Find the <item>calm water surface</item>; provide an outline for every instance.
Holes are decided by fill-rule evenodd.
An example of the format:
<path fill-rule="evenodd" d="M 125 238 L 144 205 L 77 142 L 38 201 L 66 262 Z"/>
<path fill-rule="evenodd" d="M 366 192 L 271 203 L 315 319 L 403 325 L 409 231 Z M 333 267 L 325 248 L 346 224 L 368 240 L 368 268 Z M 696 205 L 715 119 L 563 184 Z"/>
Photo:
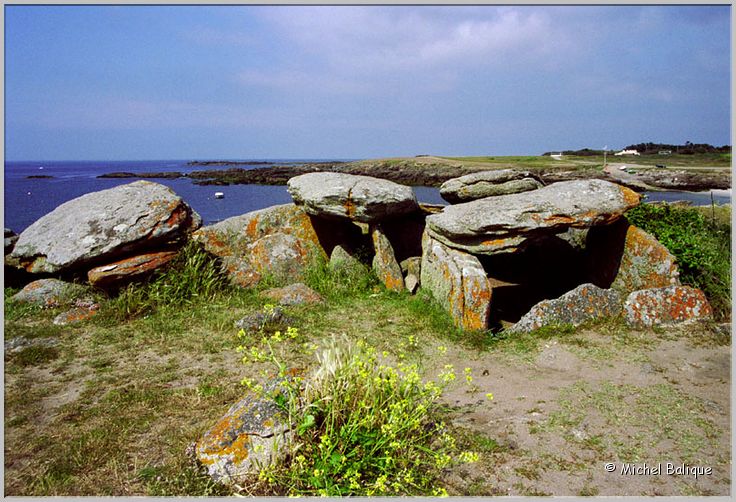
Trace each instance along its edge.
<path fill-rule="evenodd" d="M 84 194 L 105 189 L 132 182 L 135 178 L 119 179 L 96 178 L 101 174 L 119 171 L 146 172 L 177 171 L 186 173 L 199 170 L 228 168 L 216 166 L 186 166 L 187 160 L 165 160 L 161 161 L 76 161 L 34 162 L 6 162 L 4 176 L 4 226 L 18 233 L 61 204 Z M 211 224 L 230 217 L 278 204 L 288 203 L 292 201 L 285 186 L 252 185 L 204 186 L 196 185 L 189 178 L 177 179 L 154 179 L 150 180 L 170 187 L 201 215 L 205 224 Z M 698 205 L 711 204 L 711 192 L 650 192 L 647 200 L 689 200 Z M 435 187 L 413 187 L 419 202 L 438 204 L 446 204 Z M 268 160 L 277 164 L 291 164 L 328 161 L 326 159 Z M 730 192 L 716 191 L 715 202 L 719 204 L 730 203 Z M 53 177 L 42 179 L 28 179 L 32 175 L 44 175 Z M 219 191 L 226 196 L 222 199 L 215 199 L 214 194 Z M 258 164 L 237 166 L 244 168 L 264 167 Z M 263 159 L 253 159 L 247 162 L 261 162 Z"/>

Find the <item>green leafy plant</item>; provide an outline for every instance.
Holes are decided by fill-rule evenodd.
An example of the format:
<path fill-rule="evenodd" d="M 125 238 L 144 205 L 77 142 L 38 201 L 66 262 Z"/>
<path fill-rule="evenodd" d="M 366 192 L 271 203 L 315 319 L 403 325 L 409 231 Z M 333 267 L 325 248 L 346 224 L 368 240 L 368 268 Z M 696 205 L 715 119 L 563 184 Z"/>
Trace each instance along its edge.
<path fill-rule="evenodd" d="M 284 384 L 277 393 L 268 396 L 284 409 L 294 435 L 282 460 L 262 467 L 259 478 L 275 493 L 324 496 L 446 494 L 435 484 L 442 470 L 454 463 L 477 461 L 478 455 L 472 452 L 458 452 L 454 440 L 438 417 L 438 401 L 445 387 L 456 378 L 453 366 L 447 365 L 436 379 L 423 382 L 416 365 L 401 361 L 394 366 L 363 340 L 352 342 L 345 337 L 332 336 L 321 350 L 303 340 L 297 329 L 289 327 L 285 333 L 260 333 L 256 339 L 241 331 L 239 337 L 251 342 L 238 347 L 247 364 L 263 364 L 262 376 L 274 369 Z M 283 361 L 285 351 L 292 351 L 301 346 L 316 354 L 316 366 L 303 377 L 296 377 Z M 256 393 L 263 393 L 263 386 L 245 378 L 243 383 Z M 473 381 L 468 368 L 464 373 L 467 381 Z"/>
<path fill-rule="evenodd" d="M 730 317 L 731 301 L 731 225 L 704 216 L 701 212 L 694 208 L 672 206 L 668 204 L 642 204 L 626 213 L 627 219 L 633 224 L 652 234 L 676 257 L 680 272 L 680 279 L 685 284 L 702 289 L 710 300 L 717 318 L 724 319 Z"/>

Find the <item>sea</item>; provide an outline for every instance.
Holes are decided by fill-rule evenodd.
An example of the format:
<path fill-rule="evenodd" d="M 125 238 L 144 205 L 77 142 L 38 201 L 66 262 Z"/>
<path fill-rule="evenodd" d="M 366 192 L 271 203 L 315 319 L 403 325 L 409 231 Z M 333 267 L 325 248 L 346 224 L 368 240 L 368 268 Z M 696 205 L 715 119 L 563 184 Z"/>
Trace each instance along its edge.
<path fill-rule="evenodd" d="M 308 163 L 356 160 L 352 159 L 226 159 L 232 161 L 251 163 L 234 166 L 196 166 L 188 165 L 189 160 L 103 161 L 5 161 L 4 180 L 4 226 L 19 234 L 34 222 L 63 203 L 87 193 L 106 189 L 136 181 L 137 178 L 98 178 L 99 175 L 115 172 L 149 172 L 178 171 L 184 173 L 233 167 L 252 169 L 264 167 L 263 162 L 275 165 L 292 165 Z M 188 203 L 202 218 L 205 226 L 228 218 L 271 206 L 293 202 L 285 186 L 255 185 L 198 185 L 188 178 L 167 179 L 151 178 L 147 180 L 168 186 Z M 413 187 L 418 201 L 426 203 L 447 204 L 439 195 L 438 189 L 429 187 Z M 215 192 L 222 192 L 225 198 L 215 199 Z M 29 176 L 50 176 L 50 178 L 29 178 Z"/>
<path fill-rule="evenodd" d="M 4 172 L 4 226 L 19 234 L 38 219 L 65 202 L 85 194 L 132 182 L 136 178 L 98 178 L 99 175 L 115 172 L 147 172 L 178 171 L 184 173 L 200 170 L 217 169 L 227 169 L 228 166 L 196 166 L 188 165 L 189 160 L 146 160 L 135 161 L 6 161 Z M 166 179 L 148 179 L 168 186 L 200 214 L 206 226 L 237 215 L 279 204 L 293 202 L 285 186 L 255 185 L 196 185 L 190 178 Z M 710 205 L 712 199 L 717 204 L 731 203 L 731 190 L 715 190 L 704 192 L 646 192 L 646 201 L 689 201 L 696 205 Z M 275 165 L 290 165 L 319 162 L 358 160 L 352 159 L 226 159 L 246 163 L 235 167 L 249 169 L 264 167 L 263 161 Z M 446 204 L 435 187 L 412 187 L 419 202 L 434 204 Z M 224 198 L 216 200 L 214 192 L 223 192 Z M 51 176 L 48 178 L 29 178 L 29 176 Z"/>

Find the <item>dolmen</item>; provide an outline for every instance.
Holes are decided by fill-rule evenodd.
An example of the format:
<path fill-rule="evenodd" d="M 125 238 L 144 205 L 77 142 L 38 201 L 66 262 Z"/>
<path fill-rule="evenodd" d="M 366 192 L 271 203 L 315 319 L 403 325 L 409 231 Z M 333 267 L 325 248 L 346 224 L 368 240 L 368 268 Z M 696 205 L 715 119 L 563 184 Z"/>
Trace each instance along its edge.
<path fill-rule="evenodd" d="M 234 285 L 249 289 L 270 276 L 291 285 L 303 281 L 305 269 L 318 258 L 335 271 L 358 266 L 370 266 L 388 290 L 416 292 L 420 286 L 448 311 L 456 325 L 466 330 L 506 329 L 510 331 L 530 331 L 554 322 L 578 324 L 595 317 L 625 314 L 633 326 L 649 326 L 708 317 L 713 314 L 702 293 L 682 288 L 675 258 L 654 237 L 627 222 L 624 213 L 640 204 L 640 196 L 626 187 L 598 179 L 559 182 L 545 186 L 529 171 L 502 170 L 468 175 L 446 182 L 440 192 L 454 204 L 436 207 L 418 203 L 411 187 L 372 177 L 335 172 L 314 172 L 290 178 L 287 188 L 294 202 L 250 212 L 202 227 L 200 216 L 169 188 L 145 180 L 85 195 L 61 205 L 15 237 L 6 229 L 6 262 L 37 278 L 85 279 L 90 286 L 113 291 L 128 283 L 143 280 L 172 261 L 186 242 L 193 239 L 218 260 L 222 271 Z"/>

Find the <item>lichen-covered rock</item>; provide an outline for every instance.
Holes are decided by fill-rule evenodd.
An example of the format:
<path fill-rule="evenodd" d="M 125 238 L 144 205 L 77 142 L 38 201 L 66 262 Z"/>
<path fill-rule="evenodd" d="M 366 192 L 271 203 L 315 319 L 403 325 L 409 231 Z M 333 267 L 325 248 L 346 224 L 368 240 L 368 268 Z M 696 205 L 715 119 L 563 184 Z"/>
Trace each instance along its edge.
<path fill-rule="evenodd" d="M 428 235 L 448 246 L 476 254 L 492 254 L 517 251 L 528 239 L 535 239 L 542 235 L 559 234 L 570 228 L 587 228 L 599 225 L 607 225 L 621 218 L 624 212 L 639 204 L 639 195 L 627 188 L 601 180 L 578 180 L 556 183 L 530 192 L 486 198 L 445 207 L 442 213 L 426 216 Z"/>
<path fill-rule="evenodd" d="M 90 284 L 101 289 L 108 289 L 117 288 L 128 283 L 146 278 L 167 264 L 176 257 L 178 251 L 162 251 L 164 252 L 146 253 L 117 261 L 109 264 L 93 268 L 87 274 Z"/>
<path fill-rule="evenodd" d="M 421 273 L 421 263 L 422 259 L 421 256 L 414 256 L 405 259 L 401 261 L 400 265 L 402 272 L 407 275 L 412 274 L 416 276 L 416 277 L 420 277 Z"/>
<path fill-rule="evenodd" d="M 241 329 L 247 332 L 254 332 L 264 328 L 281 329 L 286 328 L 292 321 L 284 312 L 280 307 L 276 307 L 271 310 L 264 312 L 258 312 L 244 317 L 234 323 L 236 328 Z"/>
<path fill-rule="evenodd" d="M 264 396 L 250 394 L 230 408 L 226 414 L 196 443 L 195 450 L 197 459 L 206 469 L 209 475 L 216 481 L 230 485 L 243 482 L 250 475 L 257 474 L 262 466 L 267 466 L 285 452 L 283 447 L 290 439 L 291 434 L 288 425 L 288 418 L 272 397 L 279 391 L 279 387 L 284 380 L 275 379 L 264 386 Z"/>
<path fill-rule="evenodd" d="M 89 288 L 81 285 L 67 282 L 51 278 L 35 280 L 26 286 L 19 292 L 10 298 L 12 301 L 30 303 L 47 307 L 55 307 L 66 304 L 71 304 L 76 300 L 90 293 Z"/>
<path fill-rule="evenodd" d="M 446 181 L 440 187 L 440 195 L 446 200 L 452 204 L 469 201 L 491 196 L 507 195 L 529 191 L 540 188 L 544 185 L 539 181 L 528 171 L 519 171 L 511 169 L 502 169 L 473 173 Z"/>
<path fill-rule="evenodd" d="M 375 253 L 372 264 L 374 271 L 379 279 L 388 289 L 396 291 L 403 291 L 405 286 L 401 269 L 397 261 L 391 244 L 379 225 L 372 226 L 371 233 Z"/>
<path fill-rule="evenodd" d="M 415 293 L 418 288 L 419 284 L 419 280 L 417 276 L 409 272 L 404 279 L 406 290 L 413 294 Z"/>
<path fill-rule="evenodd" d="M 426 231 L 422 241 L 423 250 L 421 266 L 421 283 L 451 315 L 456 325 L 468 330 L 487 329 L 492 291 L 490 284 L 482 266 L 476 257 L 467 253 L 450 248 L 431 238 Z"/>
<path fill-rule="evenodd" d="M 578 325 L 597 318 L 618 316 L 621 312 L 622 306 L 622 297 L 617 291 L 609 289 L 603 289 L 588 283 L 579 286 L 556 299 L 550 300 L 544 300 L 534 305 L 530 311 L 507 331 L 512 332 L 530 332 L 550 324 L 565 324 Z"/>
<path fill-rule="evenodd" d="M 323 302 L 323 298 L 313 289 L 302 283 L 296 283 L 280 288 L 272 288 L 265 291 L 261 294 L 276 301 L 282 305 L 296 305 L 318 303 Z"/>
<path fill-rule="evenodd" d="M 316 172 L 297 176 L 288 180 L 288 190 L 296 204 L 302 206 L 307 213 L 318 216 L 337 218 L 348 218 L 356 221 L 368 223 L 379 221 L 389 217 L 418 211 L 419 207 L 412 188 L 386 180 L 365 176 L 328 172 Z"/>
<path fill-rule="evenodd" d="M 617 275 L 610 287 L 625 295 L 637 290 L 648 289 L 679 285 L 679 272 L 676 264 L 676 260 L 669 250 L 651 235 L 636 226 L 630 225 L 626 233 L 624 249 Z"/>
<path fill-rule="evenodd" d="M 61 205 L 35 222 L 21 233 L 11 255 L 16 258 L 27 271 L 35 273 L 55 273 L 77 269 L 84 265 L 93 265 L 106 262 L 160 245 L 183 242 L 187 234 L 201 225 L 201 217 L 168 187 L 147 181 L 137 181 L 132 183 L 105 190 L 86 194 Z"/>
<path fill-rule="evenodd" d="M 304 211 L 292 204 L 284 204 L 271 207 L 230 218 L 216 224 L 201 228 L 193 234 L 193 239 L 201 243 L 207 251 L 221 258 L 222 269 L 229 277 L 232 283 L 244 287 L 250 287 L 256 284 L 266 275 L 271 275 L 288 280 L 298 280 L 306 265 L 315 257 L 326 255 L 311 219 Z"/>
<path fill-rule="evenodd" d="M 90 305 L 78 305 L 71 309 L 56 316 L 53 321 L 53 324 L 62 326 L 77 323 L 88 320 L 97 314 L 99 309 L 99 304 L 90 302 Z"/>
<path fill-rule="evenodd" d="M 586 236 L 584 258 L 587 275 L 590 281 L 601 287 L 616 289 L 624 298 L 630 293 L 637 290 L 679 285 L 679 274 L 675 257 L 651 235 L 639 228 L 629 224 L 627 219 L 623 218 L 613 224 L 590 229 Z"/>
<path fill-rule="evenodd" d="M 362 267 L 362 263 L 358 259 L 355 254 L 349 251 L 342 245 L 338 245 L 333 248 L 330 258 L 328 266 L 331 270 L 347 270 L 354 269 L 358 267 Z"/>
<path fill-rule="evenodd" d="M 627 324 L 636 327 L 645 327 L 673 325 L 689 321 L 711 319 L 713 314 L 710 304 L 702 291 L 695 288 L 684 286 L 670 286 L 668 287 L 648 289 L 632 292 L 627 298 L 624 304 L 624 313 Z"/>

